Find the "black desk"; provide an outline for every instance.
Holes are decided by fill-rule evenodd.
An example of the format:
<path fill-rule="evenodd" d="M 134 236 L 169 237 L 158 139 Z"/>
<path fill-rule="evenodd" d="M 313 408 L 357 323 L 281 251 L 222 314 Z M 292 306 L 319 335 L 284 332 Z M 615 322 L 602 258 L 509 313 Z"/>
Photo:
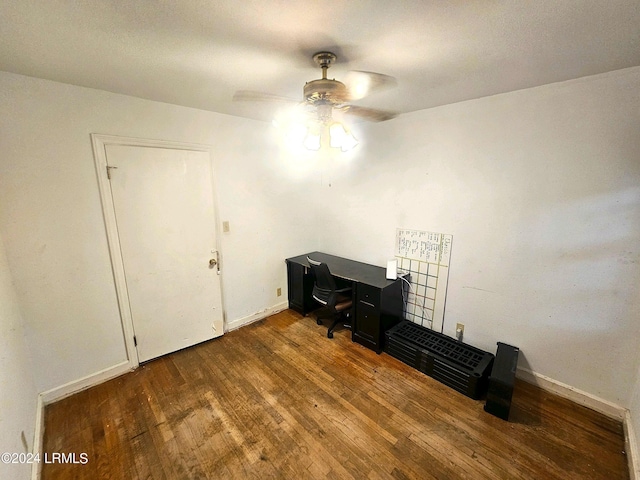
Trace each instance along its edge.
<path fill-rule="evenodd" d="M 314 281 L 307 257 L 327 264 L 333 276 L 338 279 L 352 284 L 354 296 L 354 311 L 352 317 L 352 340 L 374 350 L 378 353 L 382 351 L 385 331 L 397 324 L 403 318 L 403 287 L 401 279 L 387 281 L 385 268 L 351 260 L 319 252 L 313 252 L 286 259 L 288 279 L 288 293 L 289 307 L 304 315 L 320 306 L 311 298 Z"/>

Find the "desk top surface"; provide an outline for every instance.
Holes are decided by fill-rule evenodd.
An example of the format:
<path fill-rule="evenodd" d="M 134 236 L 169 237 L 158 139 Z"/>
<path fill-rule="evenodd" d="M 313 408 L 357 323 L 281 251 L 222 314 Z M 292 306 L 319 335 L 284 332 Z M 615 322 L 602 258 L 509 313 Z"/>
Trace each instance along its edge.
<path fill-rule="evenodd" d="M 328 254 L 320 252 L 311 252 L 306 254 L 286 259 L 286 261 L 299 264 L 306 267 L 311 267 L 307 261 L 307 256 L 313 260 L 322 262 L 327 264 L 332 275 L 337 277 L 370 285 L 380 288 L 383 288 L 394 283 L 395 280 L 386 280 L 386 268 L 372 265 Z"/>

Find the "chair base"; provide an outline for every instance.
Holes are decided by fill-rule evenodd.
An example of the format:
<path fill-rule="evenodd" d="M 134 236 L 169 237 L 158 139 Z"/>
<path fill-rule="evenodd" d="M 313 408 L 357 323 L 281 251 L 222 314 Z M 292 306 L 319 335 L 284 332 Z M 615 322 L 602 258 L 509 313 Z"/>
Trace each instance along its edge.
<path fill-rule="evenodd" d="M 338 324 L 342 324 L 345 328 L 351 329 L 351 325 L 347 323 L 344 323 L 345 321 L 349 321 L 349 316 L 347 315 L 340 315 L 339 317 L 334 320 L 328 330 L 327 335 L 328 338 L 333 338 L 333 332 L 335 328 Z"/>
<path fill-rule="evenodd" d="M 333 321 L 328 329 L 327 334 L 327 338 L 332 339 L 334 330 L 338 325 L 342 323 L 345 328 L 351 329 L 351 325 L 348 323 L 350 320 L 350 316 L 349 312 L 340 312 L 337 316 L 331 315 L 327 317 L 320 317 L 317 313 L 316 321 L 318 325 L 323 325 L 321 318 L 333 318 Z"/>

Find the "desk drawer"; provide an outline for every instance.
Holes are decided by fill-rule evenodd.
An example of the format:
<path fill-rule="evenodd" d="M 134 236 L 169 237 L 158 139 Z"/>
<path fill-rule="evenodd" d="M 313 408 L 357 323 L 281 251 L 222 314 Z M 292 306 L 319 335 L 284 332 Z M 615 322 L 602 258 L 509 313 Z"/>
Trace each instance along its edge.
<path fill-rule="evenodd" d="M 356 294 L 356 301 L 359 303 L 363 303 L 372 307 L 376 308 L 380 308 L 380 290 L 379 288 L 364 284 L 358 284 Z"/>
<path fill-rule="evenodd" d="M 356 319 L 354 332 L 360 336 L 377 344 L 380 333 L 380 313 L 379 309 L 362 302 L 358 302 L 356 309 Z"/>

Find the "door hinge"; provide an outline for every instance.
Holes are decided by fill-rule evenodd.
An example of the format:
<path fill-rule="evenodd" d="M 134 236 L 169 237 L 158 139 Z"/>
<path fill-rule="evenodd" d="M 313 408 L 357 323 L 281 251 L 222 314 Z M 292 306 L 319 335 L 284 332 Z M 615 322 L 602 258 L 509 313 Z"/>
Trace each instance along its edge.
<path fill-rule="evenodd" d="M 137 346 L 137 338 L 134 334 L 133 340 L 134 342 L 134 346 L 138 347 Z"/>
<path fill-rule="evenodd" d="M 108 166 L 107 164 L 106 169 L 107 173 L 107 177 L 110 181 L 111 177 L 111 169 L 116 169 L 119 167 L 115 166 Z"/>

